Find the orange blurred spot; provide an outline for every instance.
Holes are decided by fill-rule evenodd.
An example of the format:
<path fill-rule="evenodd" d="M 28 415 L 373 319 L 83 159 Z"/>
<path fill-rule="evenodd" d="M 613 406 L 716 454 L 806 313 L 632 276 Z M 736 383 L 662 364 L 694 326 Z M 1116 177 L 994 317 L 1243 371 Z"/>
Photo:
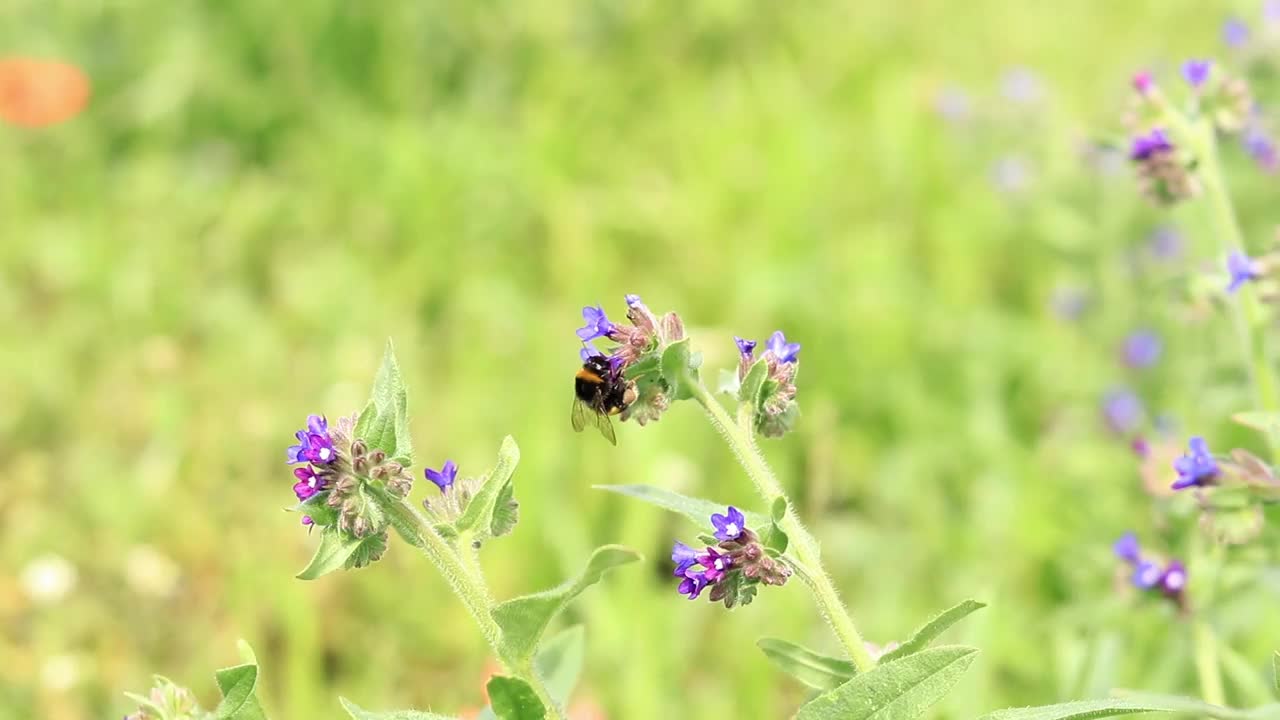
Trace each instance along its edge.
<path fill-rule="evenodd" d="M 79 113 L 87 104 L 90 92 L 89 80 L 80 69 L 67 63 L 26 58 L 0 59 L 0 119 L 16 125 L 28 127 L 43 127 L 67 120 Z"/>

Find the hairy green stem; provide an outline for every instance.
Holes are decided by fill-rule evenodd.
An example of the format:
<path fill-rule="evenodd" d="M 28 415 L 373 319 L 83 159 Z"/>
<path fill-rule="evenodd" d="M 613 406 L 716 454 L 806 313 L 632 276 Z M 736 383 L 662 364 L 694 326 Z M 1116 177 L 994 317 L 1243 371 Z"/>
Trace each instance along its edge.
<path fill-rule="evenodd" d="M 490 613 L 494 603 L 480 568 L 477 554 L 467 539 L 456 547 L 436 533 L 430 521 L 408 502 L 389 497 L 384 493 L 381 497 L 392 526 L 405 541 L 422 551 L 442 575 L 473 617 L 489 645 L 508 673 L 528 683 L 547 710 L 549 720 L 566 720 L 566 713 L 553 698 L 530 662 L 516 663 L 506 659 L 501 646 L 501 630 Z"/>
<path fill-rule="evenodd" d="M 841 601 L 832 580 L 821 564 L 818 543 L 801 522 L 782 486 L 776 478 L 755 443 L 749 409 L 737 423 L 699 380 L 688 378 L 694 399 L 704 408 L 713 424 L 721 433 L 767 505 L 780 497 L 786 499 L 786 513 L 779 524 L 790 540 L 791 552 L 806 571 L 799 573 L 814 595 L 820 612 L 835 634 L 859 672 L 866 672 L 874 668 L 875 663 L 853 621 Z"/>

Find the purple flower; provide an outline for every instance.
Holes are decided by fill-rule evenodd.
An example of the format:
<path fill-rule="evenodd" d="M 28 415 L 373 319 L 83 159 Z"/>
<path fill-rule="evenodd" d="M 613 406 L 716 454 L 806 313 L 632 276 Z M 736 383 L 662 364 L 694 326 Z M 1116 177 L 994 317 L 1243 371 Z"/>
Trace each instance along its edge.
<path fill-rule="evenodd" d="M 1132 85 L 1137 92 L 1144 95 L 1148 93 L 1153 86 L 1153 81 L 1150 72 L 1144 70 L 1134 74 L 1132 78 Z"/>
<path fill-rule="evenodd" d="M 1173 150 L 1173 146 L 1162 128 L 1154 128 L 1146 135 L 1139 135 L 1133 138 L 1130 153 L 1130 159 L 1136 161 L 1146 160 L 1155 155 Z"/>
<path fill-rule="evenodd" d="M 1151 366 L 1159 359 L 1162 349 L 1162 343 L 1160 337 L 1151 330 L 1138 330 L 1126 337 L 1122 349 L 1122 356 L 1125 364 L 1133 368 L 1146 368 Z"/>
<path fill-rule="evenodd" d="M 301 520 L 301 524 L 308 527 L 313 526 L 314 522 L 310 515 L 304 515 Z"/>
<path fill-rule="evenodd" d="M 455 482 L 458 470 L 456 464 L 451 460 L 446 460 L 441 469 L 438 471 L 425 467 L 424 472 L 426 479 L 437 485 L 442 493 L 446 492 Z"/>
<path fill-rule="evenodd" d="M 1156 259 L 1164 261 L 1171 261 L 1176 259 L 1181 255 L 1183 247 L 1183 240 L 1179 232 L 1174 227 L 1164 226 L 1154 230 L 1149 237 L 1148 245 L 1151 253 Z"/>
<path fill-rule="evenodd" d="M 706 569 L 702 574 L 706 581 L 713 584 L 721 581 L 732 565 L 731 557 L 717 551 L 714 547 L 708 547 L 705 554 L 697 555 L 697 563 Z"/>
<path fill-rule="evenodd" d="M 685 572 L 683 579 L 678 587 L 678 592 L 682 595 L 687 596 L 689 600 L 695 600 L 706 587 L 711 584 L 705 577 L 705 572 L 690 569 Z"/>
<path fill-rule="evenodd" d="M 1185 62 L 1182 68 L 1182 73 L 1186 81 L 1194 88 L 1199 88 L 1208 80 L 1212 66 L 1212 62 L 1208 60 L 1199 60 L 1193 59 Z"/>
<path fill-rule="evenodd" d="M 1180 490 L 1194 486 L 1203 486 L 1211 484 L 1221 472 L 1209 450 L 1206 441 L 1201 437 L 1192 437 L 1189 442 L 1189 452 L 1174 461 L 1173 466 L 1179 477 L 1170 487 L 1175 490 Z"/>
<path fill-rule="evenodd" d="M 624 297 L 626 304 L 630 307 L 635 307 L 642 304 L 640 296 L 636 294 L 628 294 Z"/>
<path fill-rule="evenodd" d="M 716 529 L 715 536 L 719 541 L 727 541 L 737 539 L 745 529 L 745 518 L 742 512 L 733 506 L 729 506 L 725 515 L 716 513 L 711 515 L 711 522 Z"/>
<path fill-rule="evenodd" d="M 1245 149 L 1260 167 L 1267 172 L 1276 172 L 1280 167 L 1280 153 L 1277 149 L 1276 143 L 1260 128 L 1255 126 L 1247 129 L 1242 136 L 1242 142 Z"/>
<path fill-rule="evenodd" d="M 1227 270 L 1230 276 L 1230 281 L 1226 289 L 1227 293 L 1235 293 L 1244 283 L 1261 277 L 1257 263 L 1242 251 L 1233 251 L 1227 258 Z"/>
<path fill-rule="evenodd" d="M 753 340 L 747 340 L 740 337 L 734 336 L 734 340 L 739 350 L 741 356 L 745 359 L 749 360 L 753 359 L 754 351 L 758 343 Z"/>
<path fill-rule="evenodd" d="M 1185 588 L 1187 581 L 1187 573 L 1185 568 L 1181 562 L 1175 560 L 1170 562 L 1159 579 L 1159 584 L 1166 595 L 1173 596 L 1179 596 Z"/>
<path fill-rule="evenodd" d="M 1157 563 L 1147 560 L 1143 560 L 1135 564 L 1132 576 L 1132 581 L 1135 586 L 1142 589 L 1149 589 L 1155 587 L 1161 580 L 1163 574 L 1161 569 Z"/>
<path fill-rule="evenodd" d="M 767 350 L 772 353 L 778 362 L 783 363 L 792 363 L 796 361 L 801 347 L 799 343 L 787 343 L 784 333 L 780 330 L 773 333 L 769 338 L 766 344 Z"/>
<path fill-rule="evenodd" d="M 585 364 L 590 358 L 602 356 L 605 354 L 591 344 L 585 344 L 580 351 L 580 358 Z"/>
<path fill-rule="evenodd" d="M 323 415 L 309 415 L 306 429 L 297 431 L 295 435 L 300 443 L 287 448 L 287 463 L 296 464 L 307 462 L 318 464 L 328 464 L 334 462 L 337 458 L 337 454 L 327 428 L 327 420 Z"/>
<path fill-rule="evenodd" d="M 1079 319 L 1088 307 L 1089 303 L 1089 296 L 1084 290 L 1078 287 L 1069 285 L 1062 285 L 1053 290 L 1049 303 L 1051 309 L 1056 316 L 1065 321 L 1074 321 Z"/>
<path fill-rule="evenodd" d="M 1137 564 L 1140 560 L 1140 548 L 1138 540 L 1135 534 L 1131 532 L 1124 535 L 1116 541 L 1113 547 L 1114 552 L 1117 557 L 1131 564 Z"/>
<path fill-rule="evenodd" d="M 314 496 L 323 489 L 323 478 L 315 472 L 310 466 L 307 467 L 295 468 L 293 472 L 298 481 L 293 487 L 293 489 L 299 501 L 304 501 Z"/>
<path fill-rule="evenodd" d="M 1126 388 L 1113 388 L 1104 395 L 1102 406 L 1103 416 L 1109 428 L 1118 435 L 1128 435 L 1136 430 L 1143 420 L 1144 410 L 1142 403 L 1136 394 Z"/>
<path fill-rule="evenodd" d="M 679 541 L 675 541 L 671 555 L 671 559 L 676 565 L 674 573 L 675 577 L 684 577 L 687 570 L 698 563 L 698 552 L 692 548 Z"/>
<path fill-rule="evenodd" d="M 1230 47 L 1237 48 L 1242 46 L 1249 40 L 1249 28 L 1244 22 L 1237 18 L 1233 17 L 1227 19 L 1224 23 L 1222 29 L 1222 36 L 1224 43 Z"/>
<path fill-rule="evenodd" d="M 588 342 L 597 338 L 606 337 L 613 331 L 614 327 L 607 317 L 604 310 L 599 306 L 594 307 L 588 306 L 583 308 L 582 315 L 586 323 L 583 327 L 576 330 L 576 334 L 584 342 Z"/>

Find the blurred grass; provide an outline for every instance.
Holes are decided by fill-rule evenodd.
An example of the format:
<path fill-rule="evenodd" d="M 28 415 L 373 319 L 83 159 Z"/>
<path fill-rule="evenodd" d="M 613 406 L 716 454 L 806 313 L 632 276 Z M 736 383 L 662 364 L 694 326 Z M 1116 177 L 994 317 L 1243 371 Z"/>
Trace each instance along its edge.
<path fill-rule="evenodd" d="M 486 650 L 447 588 L 401 545 L 370 571 L 297 582 L 313 541 L 281 509 L 292 500 L 282 451 L 306 413 L 357 409 L 387 336 L 395 338 L 410 386 L 415 436 L 425 464 L 456 458 L 465 473 L 484 470 L 506 432 L 524 448 L 517 484 L 523 519 L 514 536 L 492 544 L 484 561 L 499 597 L 553 585 L 603 541 L 635 545 L 653 562 L 618 574 L 574 606 L 571 619 L 588 623 L 590 655 L 585 690 L 614 720 L 683 716 L 781 717 L 805 697 L 802 688 L 773 674 L 752 644 L 761 633 L 832 647 L 801 589 L 790 586 L 733 615 L 676 597 L 663 562 L 672 538 L 694 533 L 675 518 L 588 489 L 593 482 L 648 482 L 738 503 L 749 498 L 742 474 L 694 407 L 678 406 L 654 427 L 621 427 L 618 449 L 567 427 L 579 307 L 637 291 L 657 310 L 679 309 L 712 368 L 732 363 L 730 334 L 761 337 L 779 326 L 804 345 L 801 432 L 766 449 L 823 539 L 826 557 L 867 635 L 883 643 L 903 635 L 935 610 L 972 595 L 993 605 L 955 634 L 984 653 L 938 717 L 969 718 L 991 708 L 1102 693 L 1116 685 L 1194 692 L 1183 624 L 1155 607 L 1134 608 L 1113 595 L 1109 543 L 1122 529 L 1153 524 L 1127 448 L 1101 436 L 1094 412 L 1101 391 L 1124 378 L 1113 347 L 1138 324 L 1164 331 L 1166 359 L 1139 383 L 1148 402 L 1201 429 L 1246 403 L 1220 324 L 1191 323 L 1169 299 L 1168 276 L 1136 280 L 1122 266 L 1159 218 L 1136 198 L 1128 176 L 1089 176 L 1079 146 L 1096 128 L 1115 128 L 1129 71 L 1145 63 L 1218 52 L 1217 24 L 1232 5 L 1197 2 L 943 3 L 528 2 L 297 3 L 12 0 L 0 7 L 0 49 L 78 62 L 94 80 L 94 100 L 84 117 L 46 131 L 0 130 L 0 452 L 0 715 L 54 719 L 122 715 L 121 689 L 142 689 L 157 671 L 210 694 L 210 669 L 233 661 L 236 636 L 253 641 L 264 664 L 267 704 L 279 718 L 338 717 L 338 693 L 371 707 L 422 706 L 452 713 L 481 704 Z M 1237 649 L 1262 672 L 1277 630 L 1274 570 L 1259 591 L 1234 596 L 1222 619 Z M 24 595 L 17 573 L 48 552 L 68 559 L 79 581 L 62 601 L 40 605 Z M 1234 167 L 1251 237 L 1266 238 L 1275 185 L 1240 161 Z M 1084 328 L 1056 320 L 1047 299 L 1065 281 L 1094 288 L 1094 310 Z M 1031 67 L 1046 84 L 1042 103 L 1021 109 L 999 95 L 1001 77 L 1012 67 Z M 1031 170 L 1029 188 L 1012 196 L 994 191 L 990 177 L 999 157 L 1019 157 Z M 952 85 L 971 93 L 975 119 L 948 124 L 933 109 L 934 95 Z M 1196 207 L 1176 215 L 1199 259 L 1217 247 Z M 179 573 L 171 593 L 147 584 L 169 561 Z"/>

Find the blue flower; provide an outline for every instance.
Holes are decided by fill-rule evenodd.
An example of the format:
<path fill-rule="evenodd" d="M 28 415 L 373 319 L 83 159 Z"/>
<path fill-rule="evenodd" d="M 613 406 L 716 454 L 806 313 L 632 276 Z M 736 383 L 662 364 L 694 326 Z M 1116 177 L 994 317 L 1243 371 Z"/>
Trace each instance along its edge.
<path fill-rule="evenodd" d="M 742 512 L 735 507 L 729 506 L 725 515 L 716 513 L 711 515 L 711 522 L 716 529 L 715 536 L 719 541 L 727 541 L 737 539 L 745 529 L 745 518 Z"/>
<path fill-rule="evenodd" d="M 675 577 L 684 577 L 686 572 L 694 565 L 698 563 L 698 552 L 692 548 L 679 541 L 675 541 L 671 555 L 671 559 L 676 565 L 674 573 Z"/>
<path fill-rule="evenodd" d="M 1249 154 L 1262 169 L 1268 172 L 1275 172 L 1280 166 L 1280 154 L 1275 143 L 1262 128 L 1254 126 L 1247 129 L 1242 136 L 1242 143 Z"/>
<path fill-rule="evenodd" d="M 1257 263 L 1242 251 L 1234 251 L 1227 256 L 1227 270 L 1230 276 L 1230 281 L 1226 289 L 1228 293 L 1234 293 L 1246 282 L 1260 278 L 1261 274 L 1258 270 Z"/>
<path fill-rule="evenodd" d="M 758 343 L 753 340 L 747 340 L 740 337 L 734 336 L 734 340 L 739 350 L 741 356 L 745 359 L 749 360 L 753 359 L 755 349 Z"/>
<path fill-rule="evenodd" d="M 1236 48 L 1243 46 L 1249 40 L 1249 28 L 1244 22 L 1237 18 L 1233 17 L 1227 19 L 1224 23 L 1222 29 L 1222 37 L 1225 44 L 1231 47 Z"/>
<path fill-rule="evenodd" d="M 1143 368 L 1150 367 L 1159 359 L 1162 349 L 1162 341 L 1156 333 L 1150 330 L 1138 330 L 1126 337 L 1122 349 L 1122 354 L 1125 364 L 1134 368 Z"/>
<path fill-rule="evenodd" d="M 1160 567 L 1157 563 L 1148 560 L 1144 560 L 1135 564 L 1134 570 L 1132 576 L 1132 583 L 1137 587 L 1143 589 L 1149 589 L 1154 587 L 1160 583 L 1163 573 Z"/>
<path fill-rule="evenodd" d="M 441 469 L 438 471 L 425 467 L 424 472 L 426 479 L 437 485 L 442 493 L 446 492 L 454 483 L 456 479 L 458 470 L 456 464 L 451 460 L 446 460 Z"/>
<path fill-rule="evenodd" d="M 614 325 L 608 319 L 603 309 L 599 306 L 594 307 L 588 306 L 583 308 L 582 314 L 586 324 L 575 332 L 583 342 L 588 342 L 597 338 L 606 337 L 613 331 Z"/>
<path fill-rule="evenodd" d="M 1104 396 L 1102 406 L 1103 414 L 1107 424 L 1112 431 L 1120 435 L 1128 435 L 1136 430 L 1143 420 L 1144 408 L 1138 396 L 1126 388 L 1113 388 Z"/>
<path fill-rule="evenodd" d="M 1116 556 L 1121 559 L 1132 564 L 1137 564 L 1140 560 L 1140 548 L 1138 540 L 1135 534 L 1131 532 L 1125 534 L 1113 544 L 1113 549 Z"/>
<path fill-rule="evenodd" d="M 1189 442 L 1189 452 L 1174 461 L 1173 466 L 1179 477 L 1170 487 L 1175 490 L 1180 490 L 1194 486 L 1203 486 L 1212 484 L 1221 471 L 1209 451 L 1206 441 L 1201 437 L 1192 437 Z"/>
<path fill-rule="evenodd" d="M 682 595 L 687 596 L 689 600 L 693 600 L 697 599 L 702 591 L 711 584 L 705 577 L 705 572 L 689 569 L 685 572 L 684 577 L 678 587 L 678 592 Z"/>
<path fill-rule="evenodd" d="M 604 356 L 604 353 L 592 345 L 590 344 L 585 344 L 580 351 L 580 358 L 585 364 L 590 358 Z"/>
<path fill-rule="evenodd" d="M 1199 88 L 1208 80 L 1212 66 L 1212 62 L 1208 60 L 1197 60 L 1193 59 L 1185 62 L 1182 68 L 1182 73 L 1186 81 L 1194 88 Z"/>
<path fill-rule="evenodd" d="M 769 338 L 766 344 L 767 350 L 781 363 L 791 363 L 796 361 L 801 347 L 799 343 L 788 343 L 783 332 L 779 330 L 773 333 Z"/>
<path fill-rule="evenodd" d="M 1148 135 L 1139 135 L 1132 139 L 1130 158 L 1136 161 L 1146 160 L 1156 155 L 1173 150 L 1173 146 L 1162 128 L 1153 128 Z"/>

